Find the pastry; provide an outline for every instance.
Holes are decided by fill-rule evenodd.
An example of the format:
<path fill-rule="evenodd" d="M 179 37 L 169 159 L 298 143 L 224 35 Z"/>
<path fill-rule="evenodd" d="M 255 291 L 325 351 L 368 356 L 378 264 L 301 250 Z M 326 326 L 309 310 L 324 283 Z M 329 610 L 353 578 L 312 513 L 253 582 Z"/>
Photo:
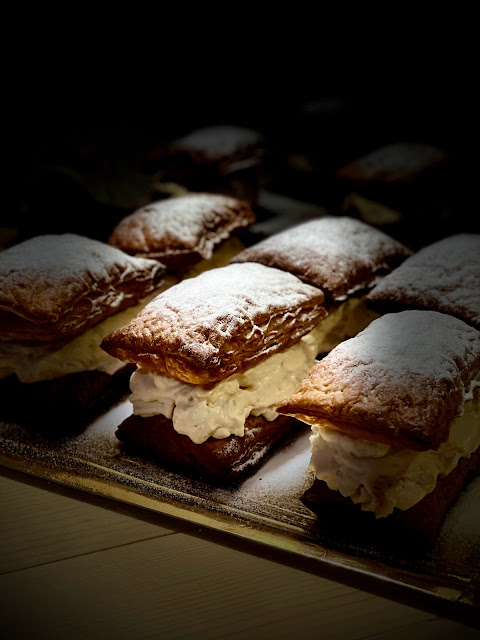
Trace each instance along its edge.
<path fill-rule="evenodd" d="M 375 149 L 338 169 L 335 174 L 339 199 L 344 198 L 342 209 L 356 210 L 363 220 L 378 220 L 382 225 L 385 207 L 388 212 L 388 217 L 395 220 L 390 229 L 398 238 L 406 238 L 416 248 L 433 241 L 452 223 L 453 193 L 453 168 L 451 159 L 445 150 L 429 144 L 409 142 L 395 142 Z M 376 209 L 374 216 L 370 214 Z"/>
<path fill-rule="evenodd" d="M 278 420 L 274 405 L 294 389 L 300 380 L 314 364 L 317 351 L 315 329 L 326 313 L 322 305 L 324 294 L 318 289 L 305 284 L 293 275 L 258 264 L 235 264 L 205 272 L 194 279 L 185 280 L 158 296 L 129 324 L 106 337 L 101 345 L 110 355 L 139 366 L 131 379 L 133 414 L 118 430 L 117 436 L 129 446 L 142 447 L 146 453 L 192 472 L 210 473 L 218 478 L 237 477 L 260 462 L 281 436 L 299 426 L 295 420 Z"/>
<path fill-rule="evenodd" d="M 318 513 L 330 505 L 342 505 L 342 509 L 368 512 L 424 539 L 433 540 L 438 533 L 449 508 L 467 479 L 480 471 L 480 333 L 460 320 L 434 311 L 405 311 L 395 314 L 388 314 L 374 321 L 360 334 L 338 346 L 312 369 L 300 385 L 296 393 L 282 402 L 277 409 L 282 414 L 294 416 L 312 426 L 310 469 L 317 479 L 306 497 L 306 503 Z"/>
<path fill-rule="evenodd" d="M 171 273 L 182 273 L 198 261 L 211 259 L 215 250 L 237 230 L 255 222 L 255 214 L 249 204 L 234 198 L 217 194 L 193 193 L 152 203 L 136 211 L 122 220 L 114 229 L 108 243 L 130 254 L 160 260 Z"/>
<path fill-rule="evenodd" d="M 420 250 L 377 284 L 367 297 L 367 304 L 378 313 L 411 309 L 421 309 L 437 311 L 457 317 L 480 330 L 480 234 L 457 234 L 443 239 Z"/>
<path fill-rule="evenodd" d="M 353 218 L 326 216 L 293 227 L 268 238 L 234 256 L 231 262 L 256 262 L 290 272 L 308 284 L 321 288 L 325 295 L 326 306 L 329 314 L 323 325 L 325 334 L 321 352 L 326 352 L 346 338 L 351 337 L 366 326 L 376 315 L 367 308 L 365 302 L 365 293 L 383 275 L 402 262 L 411 252 L 407 247 L 385 234 Z"/>
<path fill-rule="evenodd" d="M 36 423 L 78 422 L 83 424 L 85 419 L 93 417 L 104 401 L 125 393 L 128 388 L 128 371 L 123 363 L 107 355 L 99 346 L 103 336 L 126 323 L 141 310 L 147 299 L 156 295 L 164 284 L 164 266 L 157 261 L 134 257 L 98 241 L 71 234 L 39 236 L 14 246 L 0 254 L 0 378 L 5 400 L 2 404 L 2 415 L 21 419 L 33 417 Z"/>
<path fill-rule="evenodd" d="M 152 187 L 152 196 L 158 198 L 172 193 L 172 188 L 182 187 L 192 191 L 205 191 L 226 194 L 252 202 L 256 200 L 263 173 L 266 154 L 266 142 L 264 136 L 259 132 L 249 128 L 231 125 L 202 127 L 191 131 L 184 136 L 151 151 L 147 159 L 148 166 L 157 172 Z"/>

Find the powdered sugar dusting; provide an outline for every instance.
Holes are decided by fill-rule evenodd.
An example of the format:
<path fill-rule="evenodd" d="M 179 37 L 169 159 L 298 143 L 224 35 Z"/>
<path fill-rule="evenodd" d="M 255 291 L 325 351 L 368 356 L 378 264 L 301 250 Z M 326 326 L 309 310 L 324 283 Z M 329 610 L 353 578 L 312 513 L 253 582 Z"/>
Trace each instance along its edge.
<path fill-rule="evenodd" d="M 354 218 L 326 216 L 296 226 L 268 238 L 237 255 L 231 262 L 257 262 L 289 271 L 307 283 L 320 287 L 328 297 L 338 300 L 344 299 L 349 292 L 371 284 L 377 272 L 383 269 L 391 270 L 389 266 L 400 261 L 411 254 L 410 250 L 387 235 Z"/>
<path fill-rule="evenodd" d="M 204 259 L 210 258 L 215 244 L 228 237 L 234 228 L 253 222 L 254 214 L 246 204 L 234 198 L 217 194 L 194 193 L 152 203 L 143 207 L 125 218 L 117 225 L 109 240 L 110 244 L 139 253 L 160 252 L 172 252 L 196 249 Z"/>
<path fill-rule="evenodd" d="M 460 318 L 480 329 L 480 234 L 459 234 L 444 239 L 422 249 L 383 279 L 367 297 L 373 302 L 386 303 L 390 302 L 404 307 L 435 310 L 450 314 Z"/>
<path fill-rule="evenodd" d="M 205 359 L 220 359 L 220 349 L 223 358 L 228 354 L 238 360 L 241 352 L 256 358 L 267 348 L 277 350 L 282 347 L 281 335 L 293 335 L 293 342 L 312 329 L 325 312 L 322 307 L 323 295 L 321 291 L 303 283 L 293 275 L 255 263 L 231 265 L 206 272 L 193 279 L 185 280 L 161 294 L 151 302 L 127 328 L 142 334 L 142 339 L 148 342 L 151 349 L 156 349 L 156 335 L 161 335 L 163 349 L 175 352 L 188 359 L 195 355 Z"/>
<path fill-rule="evenodd" d="M 113 310 L 123 300 L 125 293 L 121 291 L 116 291 L 115 287 L 135 278 L 139 281 L 151 279 L 154 273 L 162 269 L 162 265 L 151 260 L 129 256 L 120 250 L 98 241 L 72 234 L 38 236 L 10 248 L 0 254 L 0 307 L 8 309 L 15 308 L 22 314 L 27 316 L 33 313 L 42 320 L 55 321 L 64 313 L 70 310 L 79 299 L 89 297 L 93 306 L 96 299 L 104 305 L 110 305 Z M 144 293 L 154 290 L 152 285 Z"/>
<path fill-rule="evenodd" d="M 200 152 L 202 156 L 209 160 L 215 160 L 222 157 L 227 157 L 238 152 L 239 150 L 263 143 L 263 136 L 258 132 L 247 128 L 228 125 L 214 126 L 198 129 L 175 141 L 173 144 L 176 150 L 182 150 L 193 153 Z"/>

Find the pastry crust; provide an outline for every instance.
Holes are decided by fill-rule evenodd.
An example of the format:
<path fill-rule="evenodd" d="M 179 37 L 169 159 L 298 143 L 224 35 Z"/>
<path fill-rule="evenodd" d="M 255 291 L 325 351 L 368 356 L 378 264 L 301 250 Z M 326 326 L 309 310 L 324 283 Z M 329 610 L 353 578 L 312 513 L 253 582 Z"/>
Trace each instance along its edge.
<path fill-rule="evenodd" d="M 251 263 L 231 265 L 206 272 L 193 279 L 183 281 L 155 298 L 131 323 L 106 337 L 100 346 L 111 355 L 125 361 L 134 362 L 151 372 L 194 384 L 210 384 L 250 367 L 274 353 L 286 349 L 312 330 L 326 314 L 323 305 L 323 292 L 303 283 L 293 275 L 258 264 Z"/>
<path fill-rule="evenodd" d="M 270 237 L 235 256 L 231 262 L 256 262 L 290 272 L 308 284 L 321 288 L 324 292 L 327 300 L 343 300 L 354 291 L 372 286 L 377 274 L 387 272 L 399 264 L 412 253 L 407 247 L 380 231 L 354 218 L 326 216 L 296 226 Z"/>
<path fill-rule="evenodd" d="M 194 177 L 195 173 L 216 175 L 220 177 L 242 170 L 257 166 L 261 161 L 265 153 L 265 139 L 261 133 L 247 128 L 228 125 L 206 127 L 197 129 L 161 148 L 152 152 L 149 157 L 149 163 L 164 169 L 168 176 L 181 182 L 190 178 Z"/>
<path fill-rule="evenodd" d="M 121 424 L 116 432 L 116 436 L 130 448 L 150 457 L 158 459 L 184 471 L 195 474 L 200 473 L 222 480 L 243 477 L 256 469 L 287 435 L 302 429 L 304 425 L 293 419 L 282 415 L 270 422 L 261 416 L 257 417 L 249 416 L 245 424 L 245 435 L 241 437 L 233 435 L 223 439 L 210 438 L 201 445 L 194 444 L 189 437 L 178 433 L 174 429 L 171 421 L 161 415 L 145 418 L 132 415 Z"/>
<path fill-rule="evenodd" d="M 233 198 L 217 194 L 193 193 L 152 203 L 138 210 L 125 218 L 116 226 L 109 239 L 109 244 L 131 254 L 160 260 L 171 273 L 187 268 L 193 263 L 201 259 L 211 259 L 214 248 L 236 229 L 247 226 L 255 221 L 255 215 L 249 203 Z"/>
<path fill-rule="evenodd" d="M 0 337 L 4 339 L 26 341 L 69 341 L 105 318 L 133 305 L 161 285 L 165 269 L 160 262 L 130 256 L 119 250 L 101 242 L 72 234 L 39 236 L 12 247 L 0 254 Z"/>
<path fill-rule="evenodd" d="M 354 338 L 339 345 L 314 367 L 310 374 L 303 380 L 297 393 L 282 403 L 276 410 L 280 413 L 294 415 L 311 423 L 325 420 L 328 427 L 338 429 L 355 437 L 419 450 L 436 449 L 448 439 L 452 422 L 463 409 L 464 399 L 480 376 L 480 333 L 463 322 L 447 315 L 428 311 L 406 311 L 396 314 L 388 314 L 374 321 Z"/>
<path fill-rule="evenodd" d="M 374 182 L 386 184 L 411 183 L 415 181 L 426 172 L 435 169 L 444 163 L 447 158 L 447 153 L 442 150 L 430 145 L 415 143 L 396 143 L 375 150 L 340 169 L 336 173 L 337 177 L 357 183 L 370 183 Z"/>
<path fill-rule="evenodd" d="M 29 383 L 21 383 L 15 375 L 0 380 L 0 392 L 3 400 L 0 406 L 0 416 L 4 419 L 27 424 L 46 432 L 59 431 L 63 434 L 83 428 L 104 411 L 129 392 L 129 380 L 134 370 L 134 365 L 126 365 L 112 375 L 99 371 L 85 371 L 69 374 L 55 379 Z"/>
<path fill-rule="evenodd" d="M 426 309 L 446 313 L 461 319 L 472 326 L 480 330 L 480 234 L 458 234 L 441 240 L 422 249 L 387 276 L 368 294 L 367 301 L 370 307 L 379 312 L 397 311 L 408 309 Z"/>

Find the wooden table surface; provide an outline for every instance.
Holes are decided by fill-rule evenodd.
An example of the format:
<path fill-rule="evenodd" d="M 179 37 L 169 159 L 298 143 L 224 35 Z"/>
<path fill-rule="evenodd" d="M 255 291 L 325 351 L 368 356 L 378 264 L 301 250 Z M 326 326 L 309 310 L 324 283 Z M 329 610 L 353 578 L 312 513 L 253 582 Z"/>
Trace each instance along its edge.
<path fill-rule="evenodd" d="M 472 626 L 365 591 L 361 583 L 350 584 L 309 572 L 306 566 L 299 567 L 282 555 L 187 522 L 74 490 L 12 470 L 0 468 L 0 506 L 2 517 L 0 573 L 2 620 L 2 638 L 135 639 L 139 638 L 194 639 L 274 639 L 305 637 L 352 640 L 443 639 L 480 638 L 480 631 Z"/>

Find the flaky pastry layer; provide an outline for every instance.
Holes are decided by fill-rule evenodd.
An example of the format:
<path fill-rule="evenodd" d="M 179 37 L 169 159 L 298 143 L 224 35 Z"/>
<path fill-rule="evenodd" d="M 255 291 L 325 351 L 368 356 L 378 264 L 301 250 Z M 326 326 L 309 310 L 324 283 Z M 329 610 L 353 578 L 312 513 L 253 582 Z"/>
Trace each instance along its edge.
<path fill-rule="evenodd" d="M 406 311 L 396 314 L 388 314 L 374 321 L 355 337 L 337 346 L 330 354 L 320 361 L 302 382 L 297 393 L 283 402 L 277 409 L 278 413 L 290 414 L 306 421 L 338 429 L 355 437 L 419 450 L 436 449 L 448 439 L 450 427 L 455 417 L 462 412 L 465 399 L 480 374 L 480 333 L 459 320 L 444 314 L 426 311 Z"/>
<path fill-rule="evenodd" d="M 188 267 L 192 260 L 209 259 L 212 255 L 214 247 L 227 238 L 236 229 L 247 226 L 255 221 L 255 215 L 250 205 L 243 201 L 219 194 L 193 193 L 151 203 L 123 219 L 114 230 L 109 239 L 110 244 L 130 254 L 157 259 L 167 266 L 170 271 L 180 269 L 183 263 Z"/>
<path fill-rule="evenodd" d="M 161 284 L 165 270 L 164 266 L 156 261 L 133 257 L 117 249 L 98 241 L 72 234 L 39 236 L 12 247 L 0 254 L 0 338 L 24 341 L 51 341 L 71 339 L 108 316 L 134 304 L 154 290 Z"/>
<path fill-rule="evenodd" d="M 250 367 L 268 356 L 292 345 L 314 328 L 325 315 L 322 291 L 303 283 L 293 275 L 255 263 L 233 265 L 208 271 L 190 280 L 185 280 L 157 297 L 129 324 L 106 337 L 101 345 L 108 353 L 122 360 L 136 363 L 151 372 L 170 376 L 178 380 L 194 384 L 209 384 Z"/>
<path fill-rule="evenodd" d="M 376 274 L 389 271 L 412 253 L 407 247 L 380 231 L 354 218 L 328 216 L 306 222 L 274 235 L 245 250 L 233 258 L 232 262 L 256 262 L 292 273 L 305 282 L 322 289 L 327 300 L 344 300 L 352 291 L 372 286 Z"/>
<path fill-rule="evenodd" d="M 422 249 L 385 277 L 368 295 L 368 305 L 380 312 L 410 309 L 426 309 L 446 313 L 459 318 L 480 330 L 480 234 L 458 234 L 432 244 Z"/>

